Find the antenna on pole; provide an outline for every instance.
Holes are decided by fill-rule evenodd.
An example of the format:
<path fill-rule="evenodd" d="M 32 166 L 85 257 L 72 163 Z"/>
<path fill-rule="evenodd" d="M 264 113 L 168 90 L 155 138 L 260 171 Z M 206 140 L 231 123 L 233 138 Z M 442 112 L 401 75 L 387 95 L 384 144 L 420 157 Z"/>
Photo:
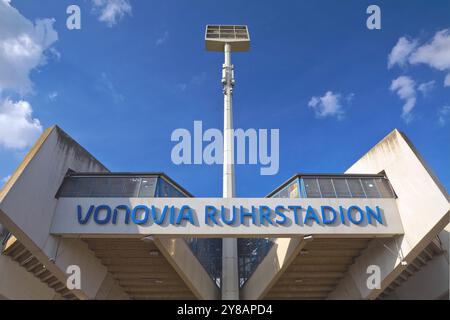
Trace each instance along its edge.
<path fill-rule="evenodd" d="M 224 51 L 224 63 L 222 67 L 222 77 L 221 81 L 223 86 L 224 102 L 224 140 L 223 181 L 223 198 L 229 198 L 235 197 L 235 189 L 233 127 L 232 96 L 235 82 L 234 75 L 234 68 L 231 62 L 231 51 L 239 52 L 248 51 L 250 47 L 250 39 L 247 26 L 243 25 L 206 25 L 205 40 L 206 49 L 210 51 Z M 221 284 L 222 296 L 222 300 L 235 300 L 239 299 L 239 280 L 238 259 L 237 238 L 222 238 L 222 279 Z"/>

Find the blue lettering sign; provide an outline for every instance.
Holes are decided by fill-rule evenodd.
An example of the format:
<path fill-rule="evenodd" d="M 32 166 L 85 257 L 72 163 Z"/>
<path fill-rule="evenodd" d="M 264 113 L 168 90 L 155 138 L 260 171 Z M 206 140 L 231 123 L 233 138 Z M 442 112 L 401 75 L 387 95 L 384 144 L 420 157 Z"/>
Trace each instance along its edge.
<path fill-rule="evenodd" d="M 372 207 L 366 206 L 362 208 L 356 205 L 352 205 L 347 208 L 340 206 L 336 208 L 326 205 L 321 206 L 319 211 L 310 205 L 306 208 L 303 220 L 302 215 L 304 209 L 300 206 L 292 205 L 288 206 L 278 205 L 273 208 L 267 205 L 253 206 L 249 208 L 242 206 L 233 206 L 227 209 L 224 205 L 220 205 L 220 215 L 218 207 L 211 205 L 204 205 L 204 224 L 212 226 L 221 226 L 226 225 L 235 226 L 249 223 L 253 225 L 277 225 L 281 226 L 293 224 L 302 225 L 309 225 L 314 224 L 332 226 L 341 224 L 348 225 L 369 225 L 384 224 L 382 211 L 379 206 Z M 174 225 L 183 225 L 184 221 L 193 225 L 197 224 L 197 212 L 187 205 L 182 205 L 179 210 L 176 206 L 165 205 L 160 208 L 154 205 L 148 206 L 141 204 L 132 207 L 122 204 L 112 208 L 108 205 L 103 204 L 99 205 L 91 205 L 84 210 L 81 205 L 77 205 L 77 219 L 79 224 L 86 225 L 92 220 L 95 224 L 106 225 L 110 223 L 114 225 L 123 223 L 127 225 L 131 223 L 139 225 L 143 225 L 153 223 L 157 225 L 169 224 Z"/>

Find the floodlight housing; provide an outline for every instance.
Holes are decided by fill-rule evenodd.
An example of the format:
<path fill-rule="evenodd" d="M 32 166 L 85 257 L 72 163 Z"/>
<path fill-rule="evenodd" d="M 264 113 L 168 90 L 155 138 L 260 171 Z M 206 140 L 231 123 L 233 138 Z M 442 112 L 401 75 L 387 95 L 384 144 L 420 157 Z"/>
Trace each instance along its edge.
<path fill-rule="evenodd" d="M 237 52 L 248 51 L 250 48 L 250 39 L 248 29 L 246 25 L 207 25 L 205 33 L 205 41 L 206 49 L 210 51 L 219 51 L 223 52 L 224 50 L 225 43 L 229 43 L 231 47 L 231 51 Z"/>

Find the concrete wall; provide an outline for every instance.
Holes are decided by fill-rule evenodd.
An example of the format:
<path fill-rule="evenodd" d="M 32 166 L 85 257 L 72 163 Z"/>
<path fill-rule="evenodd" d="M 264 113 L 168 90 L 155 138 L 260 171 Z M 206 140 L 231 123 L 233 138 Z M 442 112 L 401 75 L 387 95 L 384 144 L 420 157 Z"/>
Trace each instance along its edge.
<path fill-rule="evenodd" d="M 55 196 L 64 177 L 69 169 L 81 172 L 96 172 L 107 171 L 106 167 L 97 160 L 59 128 L 55 126 L 45 130 L 39 139 L 30 151 L 9 180 L 0 191 L 0 223 L 13 233 L 17 239 L 61 281 L 65 284 L 67 276 L 66 270 L 69 265 L 78 265 L 81 269 L 82 290 L 73 290 L 74 294 L 83 299 L 95 298 L 107 274 L 107 270 L 87 247 L 86 243 L 78 239 L 63 239 L 49 235 L 57 200 Z M 0 278 L 11 277 L 2 271 Z M 49 297 L 42 290 L 42 298 L 45 299 Z M 8 297 L 8 292 L 0 292 L 0 293 Z"/>
<path fill-rule="evenodd" d="M 388 241 L 374 240 L 365 251 L 350 268 L 349 272 L 330 296 L 331 299 L 375 299 L 406 267 L 401 264 L 402 260 L 409 263 L 429 244 L 431 240 L 449 224 L 450 205 L 447 192 L 406 137 L 398 131 L 394 130 L 352 166 L 345 173 L 379 173 L 384 172 L 389 179 L 398 197 L 397 204 L 405 234 Z M 381 289 L 369 289 L 366 284 L 367 276 L 366 270 L 369 265 L 378 265 L 381 269 Z M 442 275 L 441 279 L 445 282 L 446 276 Z"/>

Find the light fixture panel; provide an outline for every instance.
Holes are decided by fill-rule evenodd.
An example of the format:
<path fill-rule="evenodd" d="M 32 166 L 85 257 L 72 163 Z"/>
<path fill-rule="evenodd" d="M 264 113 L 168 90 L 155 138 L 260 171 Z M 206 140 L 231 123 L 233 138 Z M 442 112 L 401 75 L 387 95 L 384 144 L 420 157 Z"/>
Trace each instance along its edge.
<path fill-rule="evenodd" d="M 237 52 L 242 51 L 248 51 L 250 48 L 250 39 L 247 25 L 207 25 L 205 33 L 205 41 L 206 49 L 210 51 L 219 51 L 224 52 L 224 43 L 229 43 L 231 46 L 231 51 Z"/>

